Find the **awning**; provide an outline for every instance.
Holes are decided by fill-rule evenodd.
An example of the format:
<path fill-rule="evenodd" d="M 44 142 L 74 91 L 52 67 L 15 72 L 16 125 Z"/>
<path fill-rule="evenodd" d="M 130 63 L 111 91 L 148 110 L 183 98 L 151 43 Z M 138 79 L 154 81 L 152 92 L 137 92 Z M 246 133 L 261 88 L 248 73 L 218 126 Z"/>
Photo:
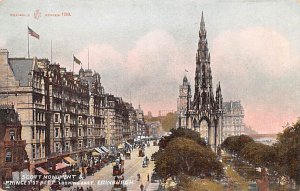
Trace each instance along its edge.
<path fill-rule="evenodd" d="M 103 151 L 108 153 L 109 151 L 106 147 L 102 146 L 101 148 Z"/>
<path fill-rule="evenodd" d="M 56 166 L 56 168 L 54 169 L 59 170 L 67 167 L 67 164 L 65 163 L 57 163 Z"/>
<path fill-rule="evenodd" d="M 99 156 L 101 154 L 99 152 L 93 151 L 92 154 L 92 156 Z"/>
<path fill-rule="evenodd" d="M 124 144 L 120 144 L 119 146 L 118 144 L 118 149 L 123 149 L 124 148 Z"/>
<path fill-rule="evenodd" d="M 99 148 L 94 148 L 95 151 L 101 154 L 102 154 L 106 153 Z"/>
<path fill-rule="evenodd" d="M 71 165 L 77 164 L 75 163 L 77 162 L 70 157 L 64 157 L 64 161 L 65 160 Z"/>
<path fill-rule="evenodd" d="M 36 170 L 37 170 L 44 175 L 46 175 L 51 174 L 49 172 L 41 167 L 37 167 Z"/>

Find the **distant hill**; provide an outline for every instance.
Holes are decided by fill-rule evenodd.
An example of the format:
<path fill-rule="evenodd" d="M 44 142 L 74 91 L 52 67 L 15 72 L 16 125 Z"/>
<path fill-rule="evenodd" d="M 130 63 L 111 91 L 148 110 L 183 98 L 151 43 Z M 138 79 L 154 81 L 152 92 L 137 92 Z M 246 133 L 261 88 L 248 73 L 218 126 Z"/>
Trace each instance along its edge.
<path fill-rule="evenodd" d="M 167 132 L 171 130 L 169 129 L 175 128 L 176 126 L 177 117 L 176 113 L 174 113 L 170 112 L 169 114 L 168 112 L 166 116 L 153 117 L 145 116 L 145 121 L 149 122 L 160 121 L 162 125 L 162 129 Z"/>

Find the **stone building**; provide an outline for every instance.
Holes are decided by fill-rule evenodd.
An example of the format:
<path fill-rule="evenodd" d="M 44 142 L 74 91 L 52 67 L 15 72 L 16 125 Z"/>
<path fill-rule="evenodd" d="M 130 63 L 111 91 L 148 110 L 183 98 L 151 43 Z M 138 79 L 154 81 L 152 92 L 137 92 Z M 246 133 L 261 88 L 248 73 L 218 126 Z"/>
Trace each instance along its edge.
<path fill-rule="evenodd" d="M 186 116 L 187 112 L 187 108 L 189 108 L 188 103 L 189 105 L 189 101 L 191 98 L 191 91 L 190 84 L 186 76 L 184 76 L 182 85 L 179 86 L 179 97 L 177 101 L 177 121 L 176 125 L 178 129 L 178 127 L 185 128 L 187 128 L 187 123 L 186 125 L 187 120 Z"/>
<path fill-rule="evenodd" d="M 70 157 L 76 160 L 81 160 L 89 155 L 95 147 L 99 147 L 104 145 L 111 146 L 116 146 L 124 141 L 123 134 L 126 139 L 132 139 L 133 132 L 128 132 L 138 125 L 130 124 L 129 112 L 122 99 L 105 93 L 100 81 L 100 75 L 90 70 L 85 70 L 81 69 L 78 74 L 69 72 L 58 64 L 51 63 L 46 59 L 9 58 L 9 54 L 7 50 L 0 50 L 0 72 L 5 75 L 0 75 L 0 104 L 9 103 L 13 103 L 20 116 L 20 120 L 22 125 L 22 136 L 26 143 L 26 151 L 28 155 L 31 167 L 31 173 L 37 167 L 49 169 L 55 169 L 54 165 L 66 157 Z M 136 115 L 131 113 L 132 116 Z"/>
<path fill-rule="evenodd" d="M 213 87 L 212 82 L 212 73 L 210 63 L 210 56 L 207 39 L 204 18 L 202 13 L 200 25 L 198 47 L 196 55 L 195 85 L 195 89 L 194 93 L 193 100 L 188 87 L 188 82 L 186 78 L 184 78 L 182 87 L 180 85 L 180 94 L 178 106 L 178 127 L 184 127 L 195 130 L 200 133 L 200 135 L 206 139 L 209 145 L 214 149 L 215 149 L 220 145 L 221 141 L 222 119 L 223 115 L 222 100 L 223 100 L 222 96 L 220 83 L 218 83 L 216 90 L 216 94 L 214 95 Z M 186 114 L 183 113 L 186 107 Z M 185 123 L 181 120 L 186 119 Z"/>
<path fill-rule="evenodd" d="M 241 105 L 240 101 L 230 101 L 228 102 L 224 102 L 223 105 L 224 112 L 223 125 L 222 137 L 222 141 L 224 141 L 227 137 L 232 136 L 238 135 L 245 134 L 244 114 L 244 110 L 242 105 Z"/>
<path fill-rule="evenodd" d="M 15 172 L 19 173 L 25 169 L 28 169 L 29 165 L 28 158 L 25 148 L 26 144 L 25 140 L 22 140 L 21 134 L 22 128 L 18 115 L 15 111 L 13 105 L 0 105 L 0 185 L 3 185 L 4 181 L 9 180 L 13 180 L 13 173 Z"/>
<path fill-rule="evenodd" d="M 136 108 L 137 121 L 136 130 L 135 128 L 135 133 L 137 138 L 142 138 L 146 136 L 146 128 L 144 116 L 143 109 L 142 111 L 140 104 L 137 110 Z"/>
<path fill-rule="evenodd" d="M 106 130 L 104 126 L 104 113 L 105 101 L 104 88 L 101 84 L 101 79 L 100 74 L 95 72 L 93 73 L 91 69 L 85 70 L 81 69 L 79 72 L 79 77 L 87 82 L 89 87 L 89 115 L 87 118 L 87 133 L 90 140 L 88 140 L 88 147 L 90 146 L 89 145 L 97 147 L 101 145 L 105 145 L 105 142 Z"/>
<path fill-rule="evenodd" d="M 146 135 L 149 137 L 154 138 L 158 138 L 159 136 L 160 130 L 162 127 L 161 128 L 161 123 L 158 121 L 149 121 L 151 122 L 146 122 Z"/>
<path fill-rule="evenodd" d="M 128 112 L 128 118 L 129 128 L 125 133 L 123 130 L 123 135 L 124 139 L 131 143 L 133 143 L 134 139 L 136 136 L 136 131 L 135 131 L 137 124 L 138 121 L 137 114 L 134 108 L 131 103 L 127 103 L 125 102 L 126 109 Z"/>
<path fill-rule="evenodd" d="M 123 126 L 122 121 L 123 117 L 122 106 L 122 99 L 114 96 L 115 95 L 106 95 L 105 99 L 106 99 L 104 110 L 105 121 L 104 123 L 105 127 L 108 131 L 106 134 L 106 145 L 110 146 L 112 148 L 116 149 L 118 145 L 122 143 L 123 139 L 123 135 L 122 130 Z"/>

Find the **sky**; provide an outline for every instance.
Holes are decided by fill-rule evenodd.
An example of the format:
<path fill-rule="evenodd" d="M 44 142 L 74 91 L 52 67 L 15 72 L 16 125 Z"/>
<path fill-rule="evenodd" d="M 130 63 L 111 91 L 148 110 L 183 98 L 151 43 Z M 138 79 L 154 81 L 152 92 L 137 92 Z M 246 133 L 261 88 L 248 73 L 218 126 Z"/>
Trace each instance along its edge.
<path fill-rule="evenodd" d="M 57 62 L 68 70 L 72 70 L 73 54 L 83 62 L 83 68 L 88 68 L 88 49 L 89 51 L 89 67 L 101 74 L 101 80 L 106 92 L 122 97 L 126 101 L 131 101 L 136 108 L 140 104 L 145 113 L 151 111 L 153 115 L 158 115 L 158 110 L 176 110 L 176 104 L 179 93 L 178 87 L 185 74 L 194 89 L 195 59 L 201 15 L 203 10 L 206 25 L 208 44 L 211 55 L 211 64 L 214 89 L 220 80 L 224 101 L 240 100 L 245 110 L 245 124 L 262 133 L 276 133 L 282 131 L 284 125 L 294 123 L 300 115 L 300 56 L 300 0 L 192 0 L 188 1 L 174 0 L 154 0 L 150 1 L 136 0 L 104 0 L 98 1 L 70 0 L 66 1 L 56 0 L 0 0 L 0 48 L 8 49 L 11 57 L 27 57 L 27 25 L 40 35 L 40 40 L 29 37 L 31 57 L 50 58 L 52 41 L 53 62 Z M 81 66 L 75 65 L 75 71 L 79 70 Z"/>

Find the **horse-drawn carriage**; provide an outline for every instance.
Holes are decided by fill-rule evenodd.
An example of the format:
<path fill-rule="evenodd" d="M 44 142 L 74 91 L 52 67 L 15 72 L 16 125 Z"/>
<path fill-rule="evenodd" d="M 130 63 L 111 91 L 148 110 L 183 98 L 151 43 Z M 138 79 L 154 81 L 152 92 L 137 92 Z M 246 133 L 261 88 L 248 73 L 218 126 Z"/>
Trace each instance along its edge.
<path fill-rule="evenodd" d="M 140 148 L 139 151 L 139 157 L 144 157 L 145 155 L 144 150 Z"/>

